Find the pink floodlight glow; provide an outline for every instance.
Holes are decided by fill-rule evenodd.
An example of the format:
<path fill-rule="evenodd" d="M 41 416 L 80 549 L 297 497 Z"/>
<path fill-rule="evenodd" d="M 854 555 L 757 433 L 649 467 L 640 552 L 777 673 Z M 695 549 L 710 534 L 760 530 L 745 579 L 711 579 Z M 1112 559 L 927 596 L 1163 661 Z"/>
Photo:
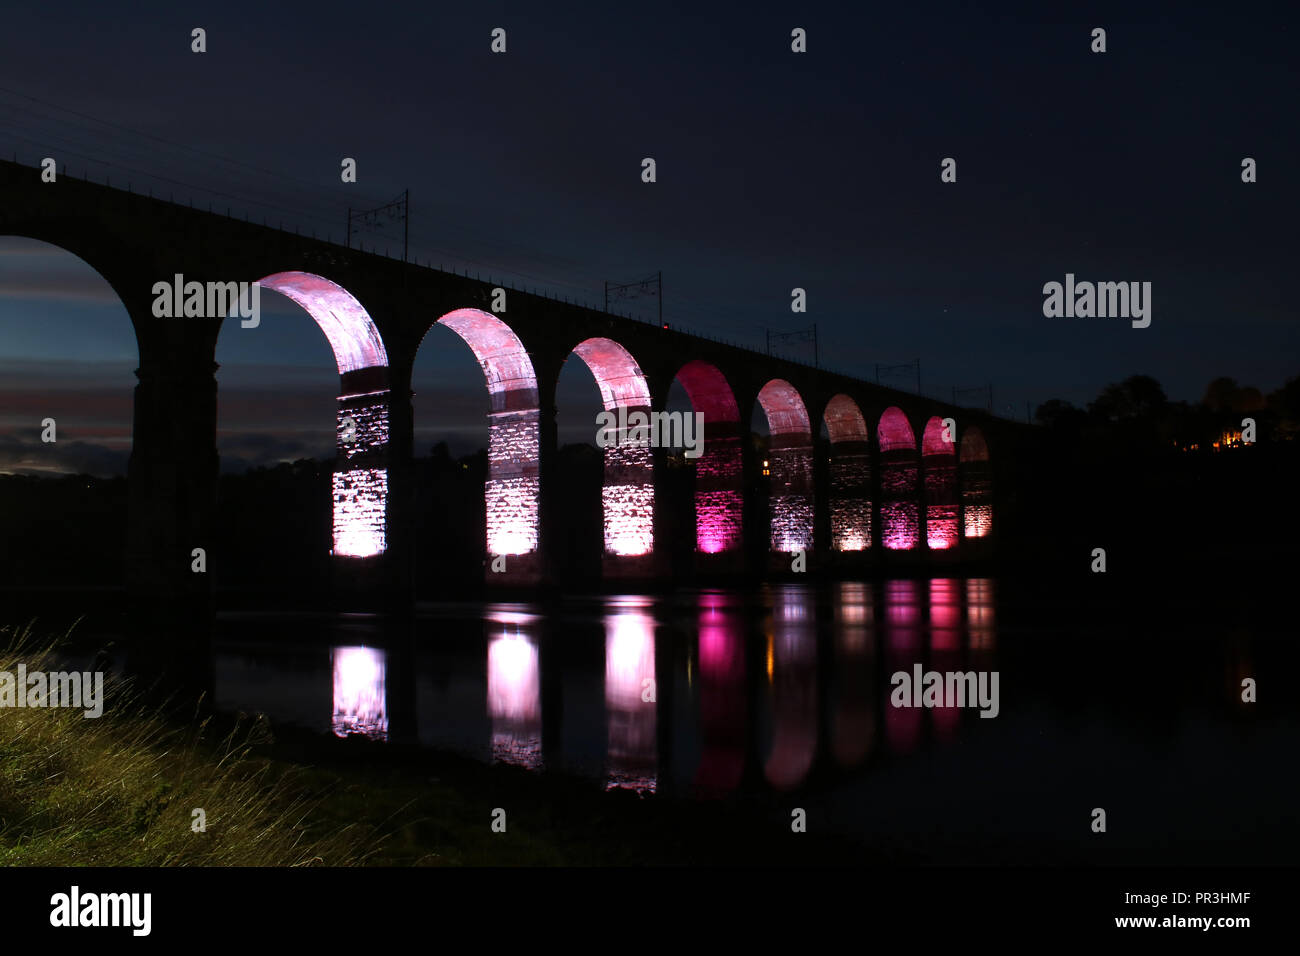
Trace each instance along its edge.
<path fill-rule="evenodd" d="M 536 769 L 542 763 L 541 730 L 540 672 L 538 649 L 533 638 L 510 625 L 490 638 L 488 648 L 487 707 L 492 725 L 492 753 L 495 761 Z"/>
<path fill-rule="evenodd" d="M 333 665 L 333 706 L 332 731 L 338 738 L 356 734 L 375 739 L 387 739 L 388 722 L 385 710 L 386 693 L 385 682 L 385 652 L 362 646 L 334 647 L 331 653 Z"/>
<path fill-rule="evenodd" d="M 954 651 L 960 649 L 960 636 L 962 623 L 960 582 L 955 579 L 943 579 L 937 578 L 930 581 L 930 606 L 931 648 L 936 651 Z"/>
<path fill-rule="evenodd" d="M 466 308 L 447 313 L 436 322 L 452 330 L 471 348 L 483 371 L 489 394 L 489 474 L 485 486 L 486 542 L 489 555 L 519 555 L 537 551 L 539 536 L 539 477 L 540 417 L 536 377 L 530 356 L 515 332 L 499 318 L 481 310 Z"/>
<path fill-rule="evenodd" d="M 745 679 L 744 630 L 738 615 L 726 606 L 722 595 L 705 593 L 699 596 L 698 641 L 699 686 L 698 695 L 701 754 L 695 777 L 695 785 L 705 794 L 718 795 L 733 791 L 742 780 L 748 736 Z"/>
<path fill-rule="evenodd" d="M 913 430 L 905 414 L 900 409 L 891 406 L 884 411 L 878 425 L 878 439 L 881 452 L 900 451 L 915 452 L 916 444 Z"/>
<path fill-rule="evenodd" d="M 833 550 L 849 552 L 866 550 L 870 547 L 872 531 L 871 466 L 866 423 L 856 403 L 846 395 L 838 394 L 831 399 L 823 416 L 831 444 L 830 483 L 831 542 Z"/>
<path fill-rule="evenodd" d="M 616 411 L 619 407 L 649 409 L 651 403 L 648 385 L 643 373 L 629 352 L 622 346 L 611 339 L 598 337 L 580 342 L 573 350 L 587 365 L 596 381 L 606 411 Z"/>
<path fill-rule="evenodd" d="M 654 548 L 654 498 L 653 467 L 648 435 L 633 436 L 619 443 L 606 447 L 604 452 L 605 482 L 602 491 L 605 549 L 608 554 L 620 556 L 637 556 L 651 553 Z M 595 337 L 581 342 L 572 350 L 589 368 L 597 384 L 606 412 L 622 409 L 650 412 L 650 396 L 648 384 L 638 364 L 624 347 L 608 338 Z"/>
<path fill-rule="evenodd" d="M 520 339 L 508 325 L 496 316 L 476 309 L 464 308 L 447 313 L 436 322 L 451 329 L 471 348 L 484 371 L 494 411 L 505 411 L 511 408 L 537 407 L 537 383 L 532 362 Z M 507 395 L 514 401 L 506 402 Z"/>
<path fill-rule="evenodd" d="M 832 443 L 847 442 L 867 442 L 869 437 L 866 422 L 856 402 L 844 394 L 838 394 L 828 402 L 824 415 L 829 439 Z"/>
<path fill-rule="evenodd" d="M 364 558 L 379 555 L 386 550 L 387 469 L 362 468 L 344 472 L 333 472 L 332 487 L 334 506 L 333 551 L 335 555 Z"/>
<path fill-rule="evenodd" d="M 631 607 L 619 609 L 605 618 L 606 640 L 605 701 L 607 713 L 608 756 L 606 789 L 631 789 L 639 791 L 655 791 L 657 782 L 655 653 L 653 616 L 645 609 Z"/>
<path fill-rule="evenodd" d="M 957 547 L 959 506 L 957 491 L 957 470 L 956 445 L 943 420 L 936 416 L 928 420 L 922 437 L 923 465 L 925 480 L 926 528 L 927 545 L 932 550 L 947 550 Z"/>
<path fill-rule="evenodd" d="M 775 379 L 768 382 L 759 393 L 758 400 L 766 417 L 770 434 L 770 509 L 771 515 L 770 546 L 772 551 L 787 552 L 812 549 L 813 537 L 812 464 L 812 439 L 806 407 L 797 390 L 787 381 Z"/>
<path fill-rule="evenodd" d="M 905 415 L 897 407 L 890 407 L 882 414 L 877 430 L 881 461 L 880 487 L 882 500 L 880 506 L 883 546 L 891 550 L 912 550 L 919 543 L 919 505 L 917 501 L 918 466 L 914 433 Z"/>
<path fill-rule="evenodd" d="M 743 482 L 738 406 L 733 391 L 720 371 L 712 364 L 695 359 L 683 366 L 676 376 L 686 392 L 694 411 L 704 415 L 705 431 L 702 454 L 695 462 L 696 486 L 695 497 L 697 550 L 707 554 L 715 554 L 738 547 L 742 538 Z"/>
<path fill-rule="evenodd" d="M 992 525 L 991 476 L 988 447 L 978 428 L 971 427 L 964 431 L 960 446 L 961 494 L 964 514 L 964 536 L 968 538 L 980 538 L 991 534 Z"/>
<path fill-rule="evenodd" d="M 382 339 L 374 322 L 358 301 L 345 289 L 328 279 L 306 272 L 281 272 L 260 279 L 260 285 L 285 295 L 308 312 L 325 334 L 331 346 L 340 375 L 361 369 L 389 365 Z"/>
<path fill-rule="evenodd" d="M 811 432 L 806 407 L 797 389 L 787 381 L 779 379 L 773 379 L 764 386 L 758 395 L 758 399 L 767 419 L 769 431 L 772 435 L 792 435 L 801 438 L 806 437 L 811 445 Z"/>

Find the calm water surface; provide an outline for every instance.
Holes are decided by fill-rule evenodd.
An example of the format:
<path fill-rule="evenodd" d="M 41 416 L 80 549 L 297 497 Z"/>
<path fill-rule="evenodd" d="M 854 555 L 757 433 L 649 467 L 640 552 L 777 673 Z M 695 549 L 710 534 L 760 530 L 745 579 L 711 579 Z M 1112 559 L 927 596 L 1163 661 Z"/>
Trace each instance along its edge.
<path fill-rule="evenodd" d="M 1285 627 L 1170 595 L 1137 607 L 1061 599 L 987 578 L 940 577 L 649 596 L 601 596 L 549 604 L 444 604 L 420 607 L 411 635 L 391 635 L 373 616 L 221 615 L 214 658 L 218 708 L 253 712 L 325 735 L 417 740 L 422 746 L 525 767 L 579 773 L 599 786 L 689 798 L 757 801 L 787 819 L 795 806 L 806 809 L 812 826 L 908 855 L 937 861 L 1294 862 L 1300 842 L 1294 809 L 1297 712 L 1276 697 L 1297 659 Z M 930 699 L 935 706 L 895 707 L 896 674 L 914 675 L 925 672 L 982 674 L 995 700 Z M 1275 703 L 1242 703 L 1239 682 L 1252 676 Z M 1107 810 L 1107 833 L 1091 832 L 1092 810 Z"/>

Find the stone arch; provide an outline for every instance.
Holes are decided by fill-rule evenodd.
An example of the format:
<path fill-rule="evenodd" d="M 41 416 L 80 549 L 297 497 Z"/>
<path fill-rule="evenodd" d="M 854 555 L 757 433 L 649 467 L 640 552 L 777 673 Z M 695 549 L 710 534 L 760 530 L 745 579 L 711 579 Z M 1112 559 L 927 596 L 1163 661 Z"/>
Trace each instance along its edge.
<path fill-rule="evenodd" d="M 354 296 L 332 280 L 307 272 L 289 271 L 265 276 L 257 284 L 282 294 L 303 308 L 324 332 L 333 352 L 341 380 L 336 422 L 336 459 L 332 476 L 333 520 L 333 554 L 346 558 L 372 558 L 387 550 L 387 518 L 390 391 L 387 353 L 376 324 Z"/>
<path fill-rule="evenodd" d="M 955 422 L 934 416 L 927 421 L 922 439 L 922 461 L 924 476 L 927 546 L 932 550 L 950 550 L 958 545 L 958 512 L 956 439 L 953 429 Z"/>
<path fill-rule="evenodd" d="M 473 352 L 483 372 L 489 395 L 488 475 L 485 485 L 486 546 L 489 557 L 500 555 L 524 555 L 536 552 L 539 546 L 539 477 L 540 417 L 538 384 L 532 362 L 520 339 L 508 325 L 495 315 L 473 308 L 461 308 L 443 315 L 435 324 L 445 326 L 457 334 Z"/>
<path fill-rule="evenodd" d="M 758 393 L 758 401 L 766 416 L 770 434 L 771 522 L 770 549 L 778 552 L 811 551 L 813 544 L 813 527 L 812 436 L 806 407 L 797 389 L 784 379 L 772 379 Z"/>
<path fill-rule="evenodd" d="M 608 338 L 594 336 L 578 344 L 573 350 L 586 364 L 594 377 L 602 398 L 607 422 L 615 422 L 615 426 L 602 428 L 599 440 L 604 446 L 605 477 L 602 492 L 605 552 L 615 556 L 638 556 L 650 554 L 654 548 L 654 483 L 649 428 L 638 428 L 639 412 L 650 422 L 651 402 L 647 380 L 632 355 L 620 344 Z"/>
<path fill-rule="evenodd" d="M 871 466 L 868 429 L 864 418 L 856 402 L 845 394 L 837 394 L 828 403 L 823 416 L 831 445 L 830 478 L 830 521 L 832 550 L 841 551 L 862 551 L 870 548 L 872 536 Z"/>
<path fill-rule="evenodd" d="M 675 379 L 681 383 L 696 414 L 703 416 L 703 442 L 700 456 L 695 462 L 695 494 L 696 550 L 710 554 L 733 550 L 741 545 L 743 524 L 743 474 L 739 408 L 733 392 L 725 377 L 716 366 L 701 360 L 692 360 L 679 370 Z"/>
<path fill-rule="evenodd" d="M 963 536 L 969 538 L 979 538 L 988 536 L 992 529 L 991 477 L 988 448 L 980 428 L 972 426 L 964 431 L 960 445 L 960 478 L 963 515 Z"/>
<path fill-rule="evenodd" d="M 891 406 L 884 411 L 878 423 L 877 436 L 880 454 L 880 511 L 882 544 L 888 550 L 911 550 L 917 546 L 919 539 L 919 513 L 917 497 L 918 462 L 914 432 L 905 414 L 899 408 Z"/>

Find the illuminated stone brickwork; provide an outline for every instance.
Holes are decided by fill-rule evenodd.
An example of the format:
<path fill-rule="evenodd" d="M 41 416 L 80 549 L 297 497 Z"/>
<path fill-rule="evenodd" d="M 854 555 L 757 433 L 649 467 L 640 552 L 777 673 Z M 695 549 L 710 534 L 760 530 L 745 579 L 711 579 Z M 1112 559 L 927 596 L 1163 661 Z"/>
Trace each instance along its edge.
<path fill-rule="evenodd" d="M 770 435 L 769 457 L 770 485 L 770 546 L 772 551 L 785 552 L 813 549 L 812 440 L 806 408 L 797 390 L 785 380 L 775 379 L 766 384 L 757 397 L 767 419 Z"/>
<path fill-rule="evenodd" d="M 530 357 L 513 330 L 496 316 L 476 309 L 459 309 L 442 316 L 437 323 L 453 330 L 471 348 L 482 369 L 489 395 L 489 424 L 488 477 L 485 483 L 486 545 L 489 555 L 519 555 L 536 551 L 539 546 L 539 408 L 537 382 Z"/>
<path fill-rule="evenodd" d="M 917 547 L 919 540 L 918 465 L 914 435 L 909 422 L 899 409 L 891 406 L 882 416 L 877 430 L 880 452 L 881 537 L 883 546 L 891 550 L 909 550 Z"/>
<path fill-rule="evenodd" d="M 333 531 L 333 554 L 351 557 L 372 557 L 386 551 L 387 483 L 387 469 L 362 468 L 348 471 L 335 471 L 332 476 L 333 510 L 334 522 Z"/>
<path fill-rule="evenodd" d="M 334 555 L 350 557 L 372 557 L 383 553 L 387 546 L 387 459 L 389 432 L 389 391 L 383 390 L 378 392 L 339 396 L 337 415 L 337 460 L 332 478 Z"/>
<path fill-rule="evenodd" d="M 389 440 L 389 392 L 382 392 L 382 399 L 371 400 L 371 396 L 340 396 L 336 423 L 337 453 L 340 458 L 348 460 L 385 451 Z M 350 433 L 352 440 L 345 440 Z"/>
<path fill-rule="evenodd" d="M 831 546 L 834 551 L 861 551 L 872 547 L 872 521 L 871 462 L 866 423 L 856 403 L 846 395 L 838 394 L 828 402 L 824 418 L 831 445 L 830 477 Z"/>
<path fill-rule="evenodd" d="M 652 553 L 654 547 L 654 499 L 653 466 L 648 435 L 631 428 L 621 430 L 618 441 L 606 447 L 604 453 L 605 472 L 602 499 L 604 514 L 604 545 L 607 555 L 636 556 Z M 651 411 L 649 389 L 640 368 L 627 350 L 613 340 L 597 337 L 580 342 L 573 350 L 591 370 L 602 397 L 604 410 L 617 413 L 622 408 L 626 417 L 638 411 L 649 417 Z"/>
<path fill-rule="evenodd" d="M 769 451 L 771 491 L 771 533 L 770 546 L 773 551 L 788 552 L 812 549 L 814 520 L 812 494 L 812 451 L 810 447 L 786 447 Z"/>
<path fill-rule="evenodd" d="M 328 339 L 342 383 L 337 412 L 337 459 L 332 480 L 333 516 L 333 555 L 351 557 L 372 557 L 386 551 L 387 491 L 387 454 L 389 438 L 389 399 L 386 349 L 375 323 L 354 296 L 331 280 L 306 272 L 282 272 L 262 278 L 258 284 L 286 296 L 307 311 Z"/>
<path fill-rule="evenodd" d="M 992 530 L 991 477 L 987 445 L 978 429 L 970 428 L 963 435 L 960 447 L 960 477 L 963 512 L 963 535 L 968 538 L 979 538 L 988 536 Z"/>
<path fill-rule="evenodd" d="M 862 551 L 870 548 L 872 541 L 872 502 L 870 494 L 871 470 L 870 456 L 865 449 L 858 451 L 843 451 L 834 445 L 830 464 L 831 524 L 832 548 L 839 551 Z"/>
<path fill-rule="evenodd" d="M 489 476 L 485 489 L 488 552 L 493 555 L 518 555 L 535 551 L 538 546 L 538 502 L 539 484 L 537 463 L 539 442 L 538 413 L 533 411 L 501 413 L 490 415 L 489 438 Z"/>
<path fill-rule="evenodd" d="M 605 481 L 602 491 L 605 551 L 615 555 L 641 555 L 651 553 L 654 545 L 653 522 L 654 505 L 653 466 L 648 440 L 637 438 L 634 444 L 619 444 L 605 448 Z"/>
<path fill-rule="evenodd" d="M 925 478 L 926 528 L 927 546 L 933 550 L 949 550 L 958 545 L 958 517 L 956 447 L 954 442 L 946 439 L 942 420 L 933 416 L 927 423 L 922 442 L 923 466 Z"/>
<path fill-rule="evenodd" d="M 333 668 L 333 714 L 331 724 L 332 732 L 340 738 L 356 734 L 373 739 L 386 740 L 388 735 L 388 721 L 386 713 L 386 661 L 384 651 L 362 646 L 334 647 L 331 652 Z"/>
<path fill-rule="evenodd" d="M 741 545 L 743 529 L 743 472 L 738 407 L 732 391 L 721 371 L 707 362 L 693 360 L 680 370 L 677 379 L 686 391 L 694 411 L 704 415 L 705 424 L 703 453 L 695 462 L 696 548 L 703 553 L 714 554 L 731 550 Z"/>
<path fill-rule="evenodd" d="M 742 458 L 740 440 L 734 433 L 735 423 L 723 423 L 724 432 L 719 428 L 710 428 L 706 422 L 704 453 L 696 463 L 696 538 L 698 551 L 711 554 L 730 550 L 740 545 L 743 525 Z"/>

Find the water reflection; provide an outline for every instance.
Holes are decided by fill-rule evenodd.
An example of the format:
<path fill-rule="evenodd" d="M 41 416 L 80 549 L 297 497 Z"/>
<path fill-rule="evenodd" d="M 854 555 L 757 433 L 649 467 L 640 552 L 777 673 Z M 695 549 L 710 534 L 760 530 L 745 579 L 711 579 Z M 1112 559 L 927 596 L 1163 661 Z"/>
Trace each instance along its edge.
<path fill-rule="evenodd" d="M 744 769 L 748 729 L 746 702 L 744 643 L 744 622 L 740 611 L 726 595 L 711 592 L 699 595 L 697 624 L 699 679 L 696 692 L 698 696 L 698 722 L 701 741 L 701 755 L 694 779 L 695 788 L 703 794 L 721 796 L 739 787 Z"/>
<path fill-rule="evenodd" d="M 961 582 L 951 578 L 938 578 L 930 580 L 930 669 L 944 673 L 961 670 L 962 647 L 961 636 Z M 961 719 L 960 708 L 950 699 L 945 699 L 930 710 L 932 725 L 937 739 L 946 740 L 954 736 Z"/>
<path fill-rule="evenodd" d="M 769 628 L 769 665 L 773 734 L 772 746 L 764 765 L 764 775 L 772 787 L 781 790 L 793 789 L 802 783 L 811 768 L 815 756 L 817 736 L 816 636 L 813 625 L 813 604 L 811 592 L 806 588 L 789 586 L 774 589 Z"/>
<path fill-rule="evenodd" d="M 368 621 L 369 632 L 339 638 L 337 619 L 324 621 L 318 645 L 251 641 L 244 618 L 216 660 L 218 703 L 225 710 L 260 710 L 277 719 L 320 731 L 327 706 L 333 735 L 395 740 L 402 726 L 418 726 L 421 745 L 534 769 L 547 766 L 589 776 L 606 787 L 719 796 L 755 790 L 787 791 L 835 785 L 837 779 L 989 727 L 949 698 L 903 708 L 890 700 L 894 673 L 996 671 L 995 583 L 987 578 L 944 578 L 771 587 L 757 594 L 721 590 L 676 597 L 624 597 L 562 603 L 543 609 L 533 604 L 460 605 L 420 619 L 405 641 Z M 1229 671 L 1237 682 L 1250 671 L 1248 652 Z"/>
<path fill-rule="evenodd" d="M 605 687 L 608 739 L 606 787 L 654 792 L 657 780 L 656 727 L 657 687 L 655 679 L 654 621 L 648 598 L 612 598 L 613 612 L 605 617 L 606 641 Z"/>
<path fill-rule="evenodd" d="M 388 720 L 386 711 L 385 666 L 385 652 L 365 646 L 340 646 L 332 648 L 333 692 L 333 712 L 331 725 L 334 736 L 347 737 L 355 734 L 378 740 L 386 740 L 388 736 Z"/>
<path fill-rule="evenodd" d="M 835 589 L 834 673 L 835 703 L 831 741 L 836 763 L 842 768 L 850 768 L 862 763 L 874 744 L 875 727 L 874 661 L 875 643 L 872 597 L 869 587 L 859 582 L 840 582 Z"/>
<path fill-rule="evenodd" d="M 900 671 L 911 672 L 915 664 L 923 663 L 923 647 L 921 639 L 923 616 L 920 585 L 914 581 L 886 581 L 884 591 L 885 672 L 886 678 Z M 885 735 L 890 751 L 899 754 L 906 754 L 915 750 L 921 739 L 923 715 L 921 708 L 885 706 Z"/>
<path fill-rule="evenodd" d="M 492 605 L 488 614 L 487 712 L 491 720 L 491 754 L 496 761 L 534 769 L 542 765 L 542 733 L 539 655 L 533 628 L 538 618 L 506 605 Z"/>

